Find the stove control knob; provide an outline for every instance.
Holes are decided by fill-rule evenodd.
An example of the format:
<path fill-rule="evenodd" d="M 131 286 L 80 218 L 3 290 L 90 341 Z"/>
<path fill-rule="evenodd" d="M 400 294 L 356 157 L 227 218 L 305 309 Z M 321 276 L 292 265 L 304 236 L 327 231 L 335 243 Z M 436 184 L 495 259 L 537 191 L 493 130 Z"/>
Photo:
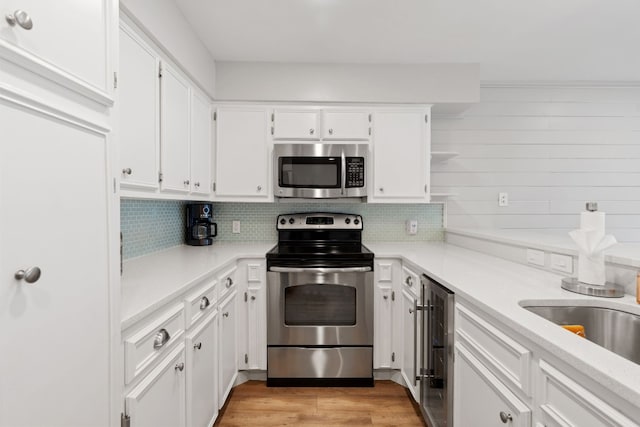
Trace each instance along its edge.
<path fill-rule="evenodd" d="M 295 221 L 294 218 L 290 218 L 289 220 L 289 224 L 292 224 L 293 225 Z"/>
<path fill-rule="evenodd" d="M 284 225 L 286 222 L 287 221 L 283 218 L 281 218 L 280 223 L 282 225 Z"/>
<path fill-rule="evenodd" d="M 346 224 L 350 224 L 351 220 L 351 219 L 347 217 L 346 219 L 345 217 L 345 222 Z"/>
<path fill-rule="evenodd" d="M 359 225 L 360 224 L 360 220 L 356 218 L 354 221 L 355 226 L 356 225 Z"/>

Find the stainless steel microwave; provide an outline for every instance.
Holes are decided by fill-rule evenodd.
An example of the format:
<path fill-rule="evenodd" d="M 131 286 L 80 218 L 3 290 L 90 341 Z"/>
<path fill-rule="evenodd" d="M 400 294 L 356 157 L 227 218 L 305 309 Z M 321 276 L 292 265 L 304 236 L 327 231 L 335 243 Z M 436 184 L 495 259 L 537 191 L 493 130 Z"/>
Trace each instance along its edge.
<path fill-rule="evenodd" d="M 275 144 L 274 149 L 274 196 L 285 198 L 343 198 L 348 197 L 361 198 L 366 196 L 366 187 L 369 145 L 363 144 L 289 143 L 287 144 Z"/>

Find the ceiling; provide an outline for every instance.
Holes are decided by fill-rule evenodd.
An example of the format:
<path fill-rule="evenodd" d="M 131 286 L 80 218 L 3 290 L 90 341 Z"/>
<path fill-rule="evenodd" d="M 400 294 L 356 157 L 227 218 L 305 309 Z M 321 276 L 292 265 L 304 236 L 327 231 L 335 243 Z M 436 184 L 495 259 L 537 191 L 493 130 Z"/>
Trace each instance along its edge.
<path fill-rule="evenodd" d="M 482 81 L 640 81 L 640 0 L 302 0 L 174 0 L 216 61 L 312 62 L 341 63 L 480 63 Z"/>

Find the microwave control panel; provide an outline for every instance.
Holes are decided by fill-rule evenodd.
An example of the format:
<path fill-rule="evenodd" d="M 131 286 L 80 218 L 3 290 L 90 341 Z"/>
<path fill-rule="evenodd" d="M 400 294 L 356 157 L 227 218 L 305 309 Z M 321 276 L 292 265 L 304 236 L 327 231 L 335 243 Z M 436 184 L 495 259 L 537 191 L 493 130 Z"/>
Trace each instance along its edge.
<path fill-rule="evenodd" d="M 346 179 L 345 188 L 357 188 L 364 187 L 364 157 L 346 157 Z"/>

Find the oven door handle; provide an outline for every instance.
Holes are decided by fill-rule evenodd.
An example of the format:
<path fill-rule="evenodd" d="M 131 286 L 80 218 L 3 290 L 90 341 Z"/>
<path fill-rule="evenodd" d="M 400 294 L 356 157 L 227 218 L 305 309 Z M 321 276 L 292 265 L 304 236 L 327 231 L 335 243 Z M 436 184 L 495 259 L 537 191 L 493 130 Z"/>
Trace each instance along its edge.
<path fill-rule="evenodd" d="M 268 270 L 273 272 L 288 273 L 346 273 L 369 272 L 373 270 L 370 266 L 358 267 L 332 268 L 318 267 L 310 268 L 288 267 L 279 267 L 273 266 Z"/>

